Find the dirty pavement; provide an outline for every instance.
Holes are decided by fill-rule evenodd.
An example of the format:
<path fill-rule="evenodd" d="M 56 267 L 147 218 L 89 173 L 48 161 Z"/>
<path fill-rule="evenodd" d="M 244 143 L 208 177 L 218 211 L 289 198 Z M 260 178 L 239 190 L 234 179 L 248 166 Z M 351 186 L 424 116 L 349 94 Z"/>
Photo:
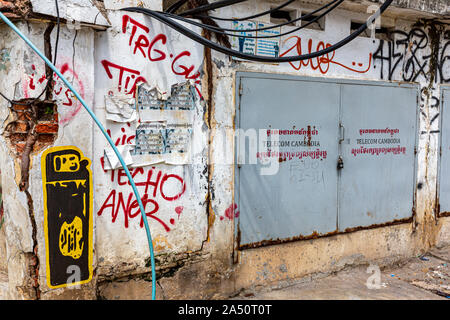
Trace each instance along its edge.
<path fill-rule="evenodd" d="M 299 279 L 287 286 L 276 286 L 246 290 L 242 291 L 231 300 L 450 300 L 450 246 L 441 248 L 435 248 L 422 255 L 417 256 L 390 266 L 380 268 L 375 265 L 365 265 L 349 267 L 336 273 L 324 275 L 314 275 Z"/>

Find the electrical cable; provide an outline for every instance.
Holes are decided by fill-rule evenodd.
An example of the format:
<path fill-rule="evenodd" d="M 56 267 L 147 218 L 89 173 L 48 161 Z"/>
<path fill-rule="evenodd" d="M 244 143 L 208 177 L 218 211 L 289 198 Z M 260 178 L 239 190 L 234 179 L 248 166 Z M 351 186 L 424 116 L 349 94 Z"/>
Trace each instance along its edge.
<path fill-rule="evenodd" d="M 183 16 L 188 15 L 194 15 L 194 14 L 212 10 L 224 7 L 243 2 L 247 1 L 249 0 L 221 0 L 223 1 L 218 1 L 213 3 L 197 7 L 196 8 L 187 10 L 179 14 L 179 15 Z"/>
<path fill-rule="evenodd" d="M 311 24 L 317 21 L 333 10 L 343 2 L 346 0 L 334 0 L 326 5 L 312 12 L 290 21 L 285 23 L 257 29 L 249 29 L 239 30 L 233 29 L 219 28 L 194 21 L 175 15 L 171 14 L 163 13 L 165 15 L 170 17 L 211 31 L 217 33 L 222 34 L 233 37 L 246 38 L 253 38 L 257 39 L 264 38 L 272 38 L 284 36 L 305 28 Z M 297 21 L 308 18 L 315 14 L 333 3 L 335 3 L 334 5 L 321 14 L 315 17 L 303 25 L 295 28 L 287 32 L 281 33 L 280 34 L 264 36 L 240 35 L 237 33 L 248 32 L 256 32 L 276 28 Z M 223 31 L 231 31 L 235 33 L 228 33 Z"/>
<path fill-rule="evenodd" d="M 193 40 L 214 50 L 225 54 L 247 60 L 261 62 L 275 63 L 288 62 L 311 59 L 330 53 L 340 48 L 354 39 L 368 28 L 368 21 L 367 21 L 351 34 L 338 42 L 321 50 L 311 53 L 294 56 L 280 57 L 271 57 L 248 54 L 237 51 L 238 50 L 229 49 L 210 40 L 206 39 L 180 24 L 168 18 L 163 14 L 147 9 L 136 7 L 122 8 L 121 10 L 133 12 L 139 12 L 152 17 L 171 27 L 177 31 Z M 375 16 L 381 15 L 389 6 L 394 0 L 386 0 L 374 15 Z"/>
<path fill-rule="evenodd" d="M 317 9 L 309 13 L 297 18 L 278 24 L 276 24 L 261 28 L 239 30 L 242 32 L 256 32 L 281 27 L 298 21 L 303 20 L 312 16 L 318 12 L 334 4 L 333 9 L 346 0 L 332 0 L 332 1 Z M 187 18 L 181 17 L 177 15 L 161 12 L 161 13 L 176 19 L 189 23 L 193 23 L 193 21 Z M 205 24 L 197 23 L 202 27 L 206 26 L 220 31 L 229 31 L 236 32 L 236 29 L 232 29 L 210 26 Z M 329 11 L 325 12 L 328 13 Z"/>
<path fill-rule="evenodd" d="M 193 17 L 198 18 L 210 18 L 215 20 L 226 21 L 239 21 L 248 20 L 262 16 L 266 15 L 279 10 L 283 8 L 293 2 L 298 0 L 290 0 L 285 2 L 280 5 L 269 10 L 264 11 L 260 13 L 245 17 L 239 18 L 224 18 L 206 15 L 196 15 Z"/>
<path fill-rule="evenodd" d="M 14 102 L 7 97 L 1 92 L 0 91 L 0 96 L 1 96 L 6 100 L 12 105 L 15 104 Z M 19 104 L 22 105 L 27 105 L 29 104 L 21 103 Z"/>
<path fill-rule="evenodd" d="M 156 296 L 156 280 L 155 263 L 152 239 L 144 207 L 141 198 L 131 175 L 120 153 L 109 135 L 99 120 L 80 95 L 73 87 L 70 83 L 52 63 L 45 55 L 41 53 L 37 47 L 1 12 L 0 11 L 0 18 L 24 40 L 45 62 L 60 78 L 65 84 L 69 88 L 84 107 L 85 109 L 93 119 L 109 143 L 120 162 L 126 174 L 131 185 L 138 203 L 145 227 L 150 251 L 150 255 L 152 272 L 152 300 L 155 300 Z"/>

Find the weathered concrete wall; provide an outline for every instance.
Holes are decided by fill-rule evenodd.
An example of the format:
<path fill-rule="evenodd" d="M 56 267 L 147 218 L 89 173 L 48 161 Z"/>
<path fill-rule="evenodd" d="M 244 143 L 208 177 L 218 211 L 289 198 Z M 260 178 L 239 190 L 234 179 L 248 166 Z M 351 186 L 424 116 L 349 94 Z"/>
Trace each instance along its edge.
<path fill-rule="evenodd" d="M 276 65 L 236 61 L 213 51 L 211 59 L 203 47 L 165 26 L 142 15 L 116 11 L 118 1 L 105 1 L 102 13 L 95 7 L 95 15 L 105 16 L 101 26 L 112 25 L 104 32 L 71 24 L 62 27 L 58 53 L 58 66 L 75 86 L 102 122 L 117 145 L 133 144 L 139 122 L 107 109 L 108 98 L 116 97 L 122 105 L 133 105 L 135 88 L 145 83 L 150 88 L 158 87 L 158 93 L 170 92 L 172 85 L 192 80 L 196 98 L 192 112 L 190 141 L 193 148 L 188 160 L 180 164 L 135 162 L 130 166 L 141 195 L 152 200 L 146 202 L 157 262 L 158 298 L 219 298 L 248 287 L 280 281 L 291 281 L 307 274 L 339 270 L 349 264 L 377 263 L 384 264 L 422 252 L 432 246 L 449 243 L 449 218 L 435 218 L 439 130 L 439 108 L 440 86 L 450 82 L 449 26 L 403 18 L 392 11 L 381 25 L 393 28 L 395 39 L 402 40 L 393 44 L 384 40 L 359 37 L 323 62 L 316 59 Z M 357 80 L 377 80 L 421 83 L 419 127 L 416 208 L 413 222 L 273 246 L 234 252 L 234 216 L 228 213 L 234 197 L 234 165 L 223 160 L 234 156 L 233 136 L 235 109 L 235 73 L 245 71 Z M 47 287 L 41 161 L 42 150 L 32 153 L 28 193 L 19 190 L 21 161 L 5 135 L 6 127 L 13 119 L 10 107 L 5 100 L 0 100 L 3 134 L 0 138 L 0 163 L 5 215 L 6 257 L 9 280 L 9 299 L 87 298 L 128 299 L 150 297 L 151 284 L 147 239 L 136 202 L 122 170 L 105 168 L 106 140 L 79 103 L 58 80 L 51 93 L 56 100 L 59 126 L 54 146 L 72 145 L 78 147 L 92 162 L 94 186 L 94 276 L 92 281 L 78 289 L 51 289 Z M 17 99 L 36 97 L 46 85 L 44 63 L 6 27 L 0 28 L 0 50 L 6 50 L 0 63 L 0 90 L 9 97 Z M 305 29 L 286 40 L 280 51 L 294 50 L 313 51 L 349 35 L 351 19 L 367 19 L 368 14 L 341 10 L 327 16 L 325 31 Z M 20 22 L 19 27 L 42 51 L 55 43 L 55 28 L 51 32 L 50 42 L 43 39 L 47 24 Z M 261 1 L 254 2 L 215 13 L 225 16 L 237 16 L 267 9 L 269 4 Z M 144 1 L 144 7 L 161 8 L 161 1 Z M 425 9 L 433 14 L 435 5 Z M 88 14 L 84 22 L 92 23 Z"/>
<path fill-rule="evenodd" d="M 169 28 L 142 16 L 116 12 L 110 12 L 109 17 L 114 27 L 96 37 L 96 89 L 95 100 L 96 112 L 111 134 L 113 141 L 119 140 L 118 145 L 131 144 L 135 139 L 137 121 L 117 122 L 106 119 L 108 112 L 105 108 L 105 97 L 111 94 L 133 100 L 133 91 L 144 82 L 151 87 L 157 86 L 162 92 L 170 92 L 172 84 L 183 83 L 198 73 L 202 69 L 203 55 L 202 48 Z M 207 175 L 202 173 L 206 169 L 207 146 L 204 142 L 206 138 L 203 126 L 203 106 L 197 96 L 192 123 L 192 143 L 195 148 L 188 163 L 184 165 L 153 164 L 133 163 L 135 179 L 142 197 L 148 197 L 154 200 L 145 209 L 152 213 L 151 226 L 157 254 L 172 255 L 188 252 L 199 252 L 207 236 L 207 210 L 205 203 L 207 192 Z M 123 169 L 103 170 L 101 158 L 108 143 L 97 129 L 94 138 L 95 150 L 99 150 L 94 157 L 94 174 L 96 175 L 95 206 L 97 225 L 96 229 L 99 276 L 118 275 L 122 271 L 116 267 L 119 261 L 124 264 L 124 271 L 134 270 L 139 267 L 143 268 L 144 257 L 148 258 L 148 246 L 140 215 L 135 213 L 135 209 L 127 210 L 126 204 L 132 191 L 129 185 L 124 184 Z M 137 49 L 136 39 L 142 36 L 146 43 L 156 43 L 150 50 Z M 140 78 L 139 82 L 132 80 L 127 85 L 123 86 L 130 72 L 135 72 Z M 142 28 L 133 34 L 134 21 L 148 27 L 148 32 Z M 126 73 L 120 74 L 120 68 L 127 68 Z M 119 202 L 122 196 L 125 202 L 125 207 Z M 182 68 L 192 68 L 192 71 L 184 72 Z M 136 20 L 122 20 L 125 16 Z M 145 183 L 157 183 L 149 186 Z M 201 85 L 195 84 L 199 90 Z"/>
<path fill-rule="evenodd" d="M 37 293 L 30 291 L 29 278 L 38 275 L 39 281 L 30 286 L 41 293 L 41 297 L 45 297 L 46 285 L 45 245 L 43 227 L 43 201 L 41 167 L 40 160 L 41 150 L 30 154 L 29 189 L 25 192 L 19 190 L 21 175 L 20 165 L 22 161 L 9 142 L 5 141 L 7 134 L 3 131 L 1 159 L 2 167 L 2 186 L 5 191 L 4 198 L 5 220 L 4 227 L 6 232 L 8 269 L 11 298 L 30 298 Z M 2 91 L 9 97 L 20 100 L 39 96 L 47 82 L 43 61 L 34 53 L 7 28 L 2 25 L 2 47 L 9 51 L 11 59 L 2 72 L 7 76 L 1 78 L 8 80 L 1 83 Z M 94 32 L 90 29 L 70 30 L 63 26 L 60 34 L 57 65 L 78 90 L 89 104 L 93 105 L 94 72 L 93 51 Z M 53 145 L 78 145 L 88 157 L 92 159 L 92 123 L 88 114 L 81 110 L 82 106 L 64 87 L 59 78 L 54 85 L 52 94 L 57 104 L 59 127 L 58 137 Z M 20 23 L 19 27 L 43 52 L 45 46 L 43 36 L 46 24 Z M 8 104 L 2 99 L 2 111 L 3 130 L 8 123 L 13 120 Z M 53 30 L 50 45 L 54 44 L 56 30 Z M 30 275 L 29 269 L 33 271 L 34 275 Z M 17 289 L 23 287 L 22 291 Z"/>
<path fill-rule="evenodd" d="M 3 227 L 4 219 L 3 200 L 0 205 L 0 257 L 6 257 L 6 243 L 5 232 Z M 6 273 L 7 267 L 7 263 L 6 259 L 0 259 L 0 272 Z M 0 175 L 1 177 L 1 173 L 0 171 Z"/>

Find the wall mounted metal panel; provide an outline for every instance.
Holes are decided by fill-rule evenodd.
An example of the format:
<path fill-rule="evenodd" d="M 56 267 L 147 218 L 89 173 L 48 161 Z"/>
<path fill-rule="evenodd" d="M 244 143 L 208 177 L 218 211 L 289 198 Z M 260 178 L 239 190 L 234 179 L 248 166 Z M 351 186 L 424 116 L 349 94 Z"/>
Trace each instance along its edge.
<path fill-rule="evenodd" d="M 418 89 L 414 86 L 382 85 L 357 85 L 343 84 L 341 97 L 342 118 L 341 122 L 345 129 L 345 136 L 341 144 L 344 167 L 341 172 L 339 203 L 339 230 L 380 224 L 411 217 L 414 199 L 415 173 L 415 157 L 417 102 Z"/>
<path fill-rule="evenodd" d="M 237 203 L 240 211 L 239 224 L 241 235 L 241 245 L 266 241 L 283 240 L 302 235 L 321 234 L 336 230 L 337 182 L 336 160 L 338 151 L 338 144 L 339 86 L 333 83 L 251 77 L 241 77 L 242 95 L 240 102 L 239 127 L 247 132 L 263 130 L 263 140 L 271 141 L 271 137 L 266 134 L 267 130 L 279 130 L 279 153 L 273 158 L 279 166 L 275 175 L 261 175 L 261 160 L 256 164 L 248 164 L 250 159 L 240 166 L 237 177 L 238 181 Z M 246 154 L 248 159 L 249 150 L 247 142 Z M 270 148 L 273 153 L 276 148 Z"/>
<path fill-rule="evenodd" d="M 301 77 L 246 73 L 238 73 L 236 88 L 237 103 L 236 126 L 248 140 L 237 139 L 237 161 L 235 183 L 235 199 L 240 215 L 235 221 L 238 247 L 242 249 L 281 242 L 349 231 L 353 228 L 373 226 L 411 218 L 414 205 L 417 127 L 417 85 Z M 261 154 L 274 158 L 278 162 L 276 174 L 263 175 L 260 170 L 267 167 L 267 162 L 262 162 Z M 250 164 L 252 155 L 259 152 L 259 157 L 254 164 Z M 276 143 L 272 141 L 274 131 L 279 133 Z M 248 137 L 253 137 L 253 144 L 249 143 Z"/>
<path fill-rule="evenodd" d="M 441 154 L 439 164 L 439 209 L 441 215 L 445 214 L 447 216 L 450 211 L 450 121 L 450 87 L 442 87 L 441 106 L 441 139 L 440 146 Z"/>

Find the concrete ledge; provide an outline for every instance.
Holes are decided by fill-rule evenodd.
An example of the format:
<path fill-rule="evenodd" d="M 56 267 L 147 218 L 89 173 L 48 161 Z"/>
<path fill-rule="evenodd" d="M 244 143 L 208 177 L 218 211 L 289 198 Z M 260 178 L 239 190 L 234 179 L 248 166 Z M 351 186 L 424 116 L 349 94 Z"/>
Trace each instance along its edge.
<path fill-rule="evenodd" d="M 360 231 L 328 237 L 311 240 L 298 241 L 281 245 L 276 245 L 254 249 L 239 251 L 239 263 L 236 269 L 236 289 L 265 285 L 281 281 L 289 282 L 306 275 L 323 272 L 327 273 L 339 271 L 348 266 L 365 264 L 375 262 L 379 265 L 387 265 L 416 255 L 427 250 L 423 245 L 417 233 L 412 232 L 412 227 L 410 223 Z"/>

